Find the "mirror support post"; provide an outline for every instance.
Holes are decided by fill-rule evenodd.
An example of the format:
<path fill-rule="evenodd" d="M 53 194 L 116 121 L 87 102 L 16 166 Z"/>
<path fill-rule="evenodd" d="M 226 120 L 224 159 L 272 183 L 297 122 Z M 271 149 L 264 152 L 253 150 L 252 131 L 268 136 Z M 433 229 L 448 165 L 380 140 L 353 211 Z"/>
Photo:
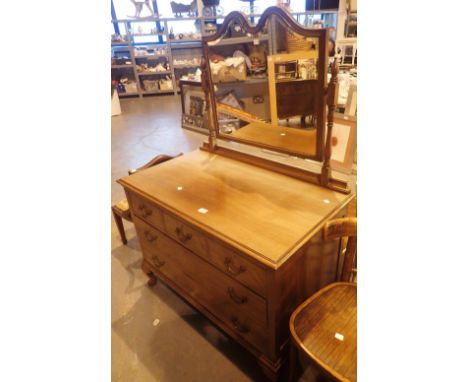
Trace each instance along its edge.
<path fill-rule="evenodd" d="M 208 139 L 209 151 L 213 152 L 215 150 L 216 142 L 216 134 L 214 120 L 211 94 L 210 90 L 209 77 L 208 66 L 209 64 L 205 58 L 206 57 L 202 57 L 201 63 L 200 67 L 201 67 L 202 74 L 201 76 L 202 88 L 205 95 L 206 105 L 206 114 L 208 121 L 207 120 L 208 125 L 209 133 Z"/>
<path fill-rule="evenodd" d="M 334 113 L 336 105 L 336 98 L 337 94 L 336 87 L 337 83 L 338 67 L 338 61 L 336 57 L 335 58 L 332 67 L 332 75 L 329 84 L 327 88 L 327 105 L 328 109 L 327 118 L 327 131 L 325 147 L 324 154 L 324 160 L 321 173 L 321 185 L 326 186 L 328 185 L 331 173 L 330 165 L 331 153 L 331 143 L 333 126 L 334 118 Z"/>

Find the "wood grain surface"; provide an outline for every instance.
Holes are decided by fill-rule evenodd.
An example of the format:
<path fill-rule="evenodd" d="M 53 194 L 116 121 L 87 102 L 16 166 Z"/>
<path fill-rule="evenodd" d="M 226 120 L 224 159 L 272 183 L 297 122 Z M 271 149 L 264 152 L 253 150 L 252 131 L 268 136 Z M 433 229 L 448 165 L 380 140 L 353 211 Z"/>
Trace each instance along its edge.
<path fill-rule="evenodd" d="M 302 154 L 304 156 L 314 156 L 316 151 L 316 130 L 307 130 L 290 127 L 278 126 L 279 125 L 257 123 L 253 122 L 233 132 L 228 135 L 249 142 L 260 142 L 274 149 L 279 149 L 281 151 L 298 154 Z"/>
<path fill-rule="evenodd" d="M 340 381 L 357 381 L 357 284 L 339 282 L 327 286 L 304 302 L 293 314 L 290 321 L 290 329 L 294 341 L 311 359 L 317 363 L 329 374 Z"/>
<path fill-rule="evenodd" d="M 275 269 L 316 233 L 330 216 L 349 202 L 355 196 L 343 194 L 271 171 L 214 154 L 197 150 L 188 154 L 119 180 L 120 184 L 143 195 L 182 217 L 202 229 L 252 256 L 266 265 Z M 200 213 L 201 208 L 205 209 L 207 213 Z"/>

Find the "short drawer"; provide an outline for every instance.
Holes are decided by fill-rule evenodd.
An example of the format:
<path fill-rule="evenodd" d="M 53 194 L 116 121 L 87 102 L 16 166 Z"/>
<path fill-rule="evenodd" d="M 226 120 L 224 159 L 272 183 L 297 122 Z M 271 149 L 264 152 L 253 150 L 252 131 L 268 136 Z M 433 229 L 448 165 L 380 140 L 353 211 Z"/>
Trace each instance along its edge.
<path fill-rule="evenodd" d="M 198 302 L 235 332 L 263 352 L 266 348 L 267 326 L 267 316 L 266 301 L 236 281 L 227 276 L 199 257 L 189 251 L 161 232 L 153 228 L 136 217 L 134 221 L 145 259 L 163 276 L 171 281 Z"/>
<path fill-rule="evenodd" d="M 262 296 L 266 298 L 266 291 L 267 279 L 266 270 L 262 268 L 250 261 L 230 250 L 226 247 L 212 240 L 208 240 L 208 245 L 209 249 L 207 253 L 207 260 L 209 261 L 219 269 L 228 275 Z"/>
<path fill-rule="evenodd" d="M 163 230 L 164 226 L 162 214 L 161 210 L 155 205 L 136 194 L 132 193 L 128 193 L 128 198 L 131 211 L 132 215 L 137 216 L 145 221 L 155 227 Z"/>
<path fill-rule="evenodd" d="M 165 232 L 179 243 L 191 250 L 197 254 L 203 257 L 207 253 L 208 249 L 206 237 L 201 234 L 200 232 L 193 229 L 191 227 L 180 220 L 164 212 L 163 217 L 166 229 Z"/>

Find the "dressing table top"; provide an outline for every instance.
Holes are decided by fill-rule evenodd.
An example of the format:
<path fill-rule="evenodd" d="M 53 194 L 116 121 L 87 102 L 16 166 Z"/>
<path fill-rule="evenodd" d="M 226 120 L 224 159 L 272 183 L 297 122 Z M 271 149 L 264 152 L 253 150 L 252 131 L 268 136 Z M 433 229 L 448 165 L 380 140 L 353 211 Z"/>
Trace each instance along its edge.
<path fill-rule="evenodd" d="M 205 151 L 197 150 L 159 165 L 123 178 L 118 181 L 123 186 L 138 193 L 179 216 L 201 229 L 255 258 L 267 266 L 276 269 L 319 230 L 329 216 L 345 206 L 354 197 L 268 170 Z"/>

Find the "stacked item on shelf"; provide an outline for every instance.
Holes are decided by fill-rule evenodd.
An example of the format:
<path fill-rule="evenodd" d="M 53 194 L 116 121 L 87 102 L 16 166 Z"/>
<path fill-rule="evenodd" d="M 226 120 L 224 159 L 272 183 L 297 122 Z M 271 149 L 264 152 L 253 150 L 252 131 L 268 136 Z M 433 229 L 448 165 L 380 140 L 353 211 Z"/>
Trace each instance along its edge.
<path fill-rule="evenodd" d="M 136 32 L 133 32 L 133 36 L 138 36 L 153 35 L 162 34 L 164 31 L 164 27 L 161 27 L 161 30 L 158 31 L 158 29 L 154 27 L 149 30 L 149 33 L 144 29 L 140 26 L 139 25 Z"/>
<path fill-rule="evenodd" d="M 248 58 L 246 62 L 247 67 L 249 76 L 257 78 L 266 78 L 267 72 L 267 47 L 263 44 L 259 45 L 255 45 L 250 48 L 250 52 Z"/>
<path fill-rule="evenodd" d="M 143 82 L 143 86 L 144 90 L 148 92 L 157 91 L 159 90 L 158 81 L 156 80 L 149 79 L 145 79 L 141 82 Z"/>
<path fill-rule="evenodd" d="M 154 22 L 150 21 L 138 20 L 134 20 L 135 24 L 133 24 L 128 28 L 129 34 L 136 37 L 141 36 L 148 36 L 153 35 L 164 34 L 165 27 L 161 25 L 157 27 L 154 26 Z"/>
<path fill-rule="evenodd" d="M 345 37 L 348 38 L 353 38 L 357 37 L 357 12 L 350 12 L 346 20 L 345 27 Z"/>
<path fill-rule="evenodd" d="M 162 56 L 166 56 L 167 54 L 167 48 L 163 47 L 152 48 L 144 47 L 135 47 L 133 51 L 136 58 L 137 57 L 141 57 Z"/>
<path fill-rule="evenodd" d="M 218 113 L 218 120 L 220 132 L 223 133 L 229 134 L 241 127 L 241 120 L 230 115 L 225 113 Z M 244 110 L 245 106 L 243 102 L 237 97 L 234 91 L 227 92 L 227 94 L 217 97 L 217 102 L 231 107 L 235 109 Z"/>
<path fill-rule="evenodd" d="M 317 67 L 317 59 L 302 59 L 298 60 L 298 66 L 297 77 L 298 79 L 309 80 L 316 80 L 318 76 Z"/>
<path fill-rule="evenodd" d="M 354 68 L 347 70 L 341 70 L 337 76 L 338 82 L 338 94 L 337 109 L 345 114 L 350 115 L 355 115 L 357 110 L 357 70 Z"/>
<path fill-rule="evenodd" d="M 127 43 L 127 37 L 126 35 L 112 34 L 111 37 L 111 42 L 114 43 Z"/>
<path fill-rule="evenodd" d="M 132 61 L 130 57 L 123 55 L 125 56 L 118 56 L 114 55 L 111 59 L 111 65 L 132 65 Z"/>
<path fill-rule="evenodd" d="M 164 77 L 166 78 L 158 79 L 146 79 L 142 80 L 143 86 L 145 91 L 148 92 L 168 91 L 173 90 L 172 79 L 168 76 Z"/>
<path fill-rule="evenodd" d="M 173 88 L 172 79 L 168 76 L 167 75 L 164 79 L 160 79 L 159 82 L 159 86 L 160 90 L 173 90 Z"/>
<path fill-rule="evenodd" d="M 357 70 L 350 70 L 348 71 L 340 71 L 337 76 L 338 82 L 338 104 L 340 105 L 346 104 L 350 87 L 354 85 L 355 87 L 357 84 Z"/>
<path fill-rule="evenodd" d="M 223 56 L 216 54 L 211 54 L 210 59 L 210 66 L 212 77 L 213 83 L 222 82 L 227 82 L 244 81 L 247 79 L 246 64 L 247 59 L 250 63 L 250 59 L 242 51 L 236 50 L 232 57 L 223 58 Z"/>
<path fill-rule="evenodd" d="M 179 84 L 179 80 L 183 79 L 193 81 L 200 81 L 200 75 L 198 71 L 201 63 L 201 58 L 202 54 L 201 47 L 193 46 L 189 47 L 172 51 L 172 62 L 174 70 L 174 74 L 178 90 L 180 88 Z"/>
<path fill-rule="evenodd" d="M 208 17 L 212 17 L 219 16 L 224 14 L 224 9 L 220 5 L 220 0 L 202 0 L 203 4 L 203 11 L 202 9 L 203 16 Z"/>
<path fill-rule="evenodd" d="M 186 80 L 190 81 L 201 82 L 201 69 L 199 68 L 198 67 L 195 73 L 189 73 L 181 76 L 180 79 L 181 80 Z"/>
<path fill-rule="evenodd" d="M 205 34 L 213 34 L 217 32 L 217 28 L 216 24 L 215 24 L 211 22 L 208 22 L 204 24 L 204 30 Z"/>
<path fill-rule="evenodd" d="M 357 65 L 357 44 L 356 39 L 348 39 L 344 40 L 337 41 L 336 55 L 338 58 L 340 65 L 344 65 L 353 66 Z"/>
<path fill-rule="evenodd" d="M 177 59 L 173 57 L 173 65 L 176 72 L 176 80 L 177 82 L 182 79 L 185 80 L 196 81 L 200 81 L 201 73 L 199 66 L 201 62 L 201 57 L 191 57 L 193 58 L 182 57 Z"/>
<path fill-rule="evenodd" d="M 187 33 L 178 33 L 174 34 L 172 27 L 169 35 L 169 39 L 172 41 L 176 41 L 193 40 L 201 40 L 201 34 L 199 33 L 185 32 Z"/>
<path fill-rule="evenodd" d="M 181 85 L 182 109 L 182 126 L 191 129 L 195 128 L 198 132 L 198 129 L 205 129 L 207 128 L 204 117 L 206 106 L 205 96 L 200 84 L 195 84 L 186 82 L 182 82 Z"/>
<path fill-rule="evenodd" d="M 151 66 L 146 63 L 136 65 L 137 71 L 139 73 L 151 73 L 166 72 L 170 70 L 167 62 L 163 63 L 159 62 L 156 66 Z"/>
<path fill-rule="evenodd" d="M 229 37 L 242 37 L 246 35 L 247 33 L 246 31 L 240 23 L 236 21 L 235 21 L 230 25 L 229 30 Z"/>
<path fill-rule="evenodd" d="M 197 57 L 193 57 L 192 59 L 173 59 L 173 63 L 174 67 L 194 67 L 199 66 L 201 62 L 201 58 Z"/>
<path fill-rule="evenodd" d="M 121 77 L 117 84 L 117 90 L 119 94 L 122 93 L 136 93 L 137 91 L 137 86 L 136 81 L 132 80 L 130 80 L 126 77 Z"/>

